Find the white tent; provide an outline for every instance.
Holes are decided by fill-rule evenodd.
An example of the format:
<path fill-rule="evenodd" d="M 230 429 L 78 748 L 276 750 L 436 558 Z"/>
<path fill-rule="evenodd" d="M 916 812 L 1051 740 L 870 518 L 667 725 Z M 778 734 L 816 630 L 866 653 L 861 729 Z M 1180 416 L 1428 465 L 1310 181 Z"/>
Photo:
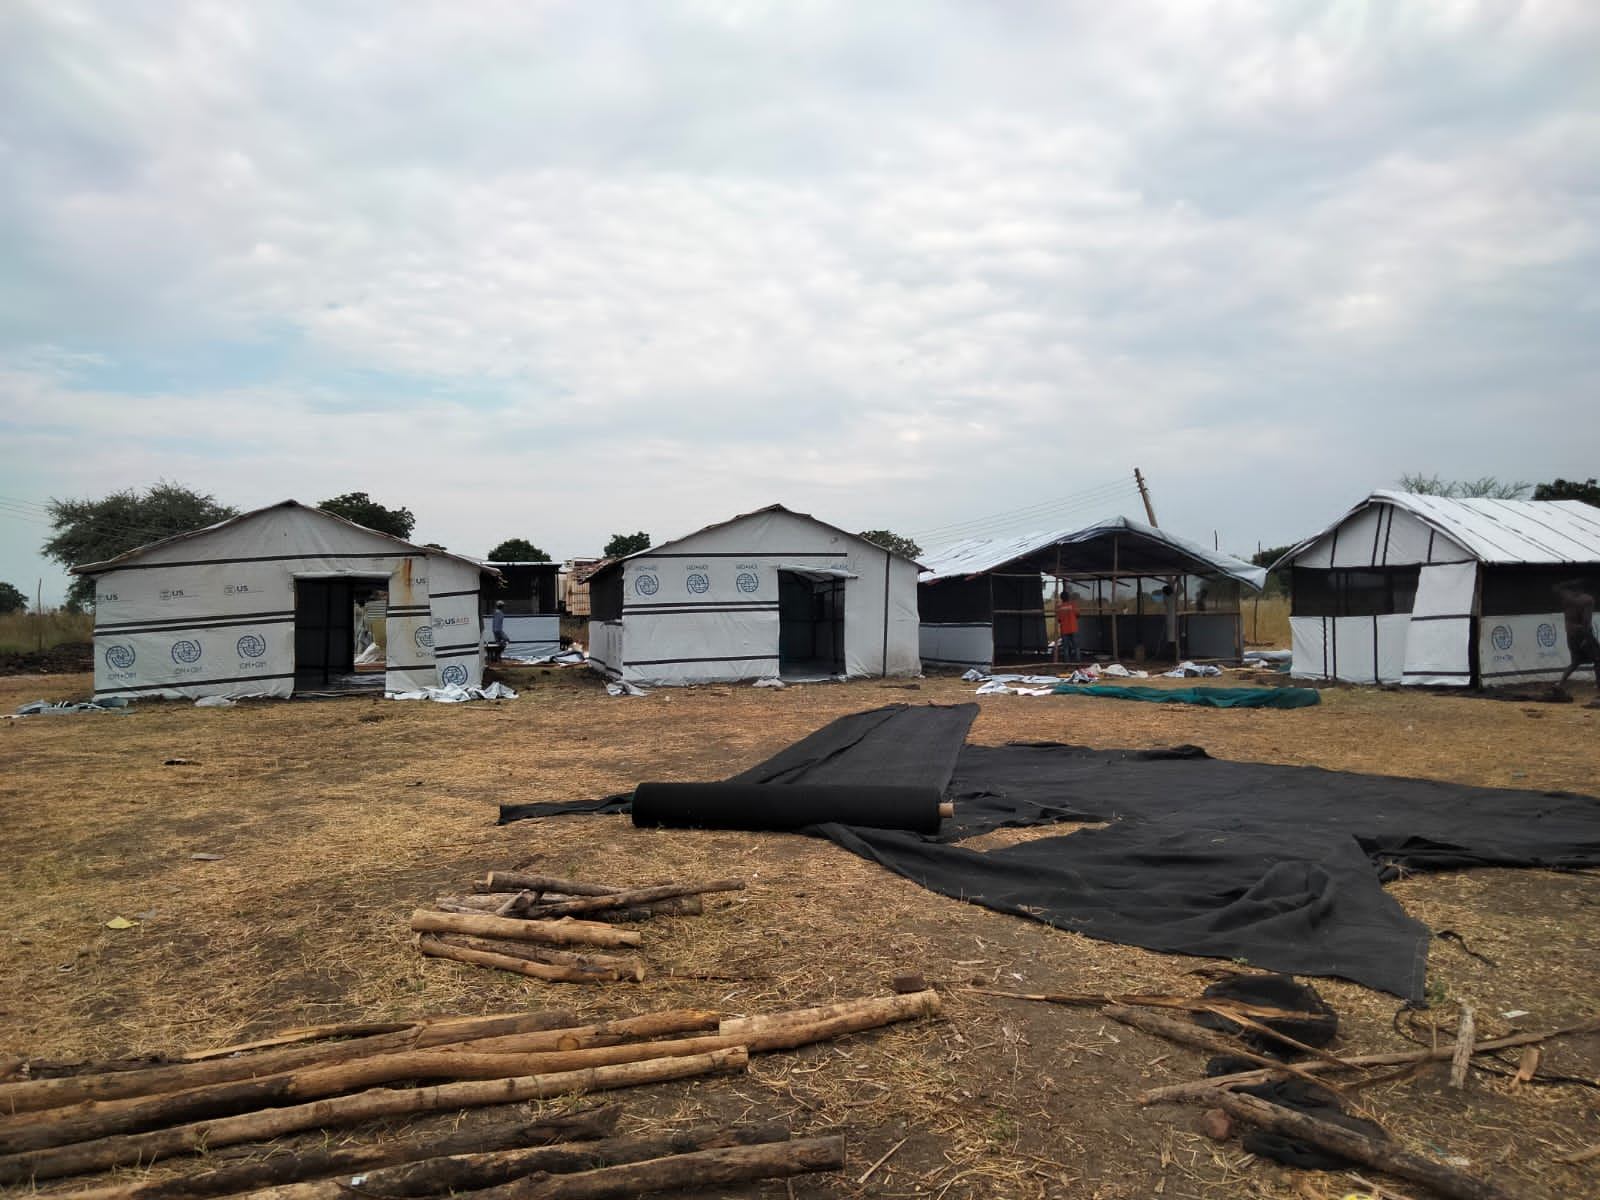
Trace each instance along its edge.
<path fill-rule="evenodd" d="M 1564 625 L 1553 586 L 1572 577 L 1600 578 L 1600 509 L 1577 501 L 1518 501 L 1449 498 L 1378 490 L 1320 533 L 1290 549 L 1274 567 L 1292 563 L 1293 675 L 1365 683 L 1472 686 L 1558 679 L 1569 661 Z"/>
<path fill-rule="evenodd" d="M 479 632 L 479 588 L 486 569 L 472 560 L 408 543 L 291 500 L 126 552 L 111 560 L 72 568 L 95 579 L 95 691 L 97 696 L 231 697 L 288 695 L 352 682 L 367 609 L 385 605 L 383 687 L 392 693 L 446 685 L 481 685 L 484 654 Z"/>
<path fill-rule="evenodd" d="M 903 676 L 919 674 L 916 562 L 811 517 L 773 505 L 605 565 L 590 578 L 590 663 L 609 677 L 647 687 L 776 677 L 793 679 L 838 676 Z"/>

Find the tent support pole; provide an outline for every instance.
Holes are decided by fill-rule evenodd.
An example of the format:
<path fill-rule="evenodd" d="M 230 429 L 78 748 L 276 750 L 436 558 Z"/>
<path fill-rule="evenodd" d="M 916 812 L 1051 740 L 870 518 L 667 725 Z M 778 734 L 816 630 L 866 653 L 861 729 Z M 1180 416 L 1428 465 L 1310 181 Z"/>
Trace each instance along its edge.
<path fill-rule="evenodd" d="M 1111 616 L 1112 636 L 1112 653 L 1113 661 L 1120 662 L 1119 636 L 1118 629 L 1118 615 L 1115 609 L 1117 588 L 1120 575 L 1119 556 L 1120 538 L 1114 535 L 1113 540 L 1112 599 L 1112 612 Z"/>
<path fill-rule="evenodd" d="M 889 637 L 889 613 L 890 585 L 892 570 L 892 553 L 885 548 L 885 572 L 883 614 L 881 671 L 880 678 L 888 678 L 888 669 L 887 652 Z"/>

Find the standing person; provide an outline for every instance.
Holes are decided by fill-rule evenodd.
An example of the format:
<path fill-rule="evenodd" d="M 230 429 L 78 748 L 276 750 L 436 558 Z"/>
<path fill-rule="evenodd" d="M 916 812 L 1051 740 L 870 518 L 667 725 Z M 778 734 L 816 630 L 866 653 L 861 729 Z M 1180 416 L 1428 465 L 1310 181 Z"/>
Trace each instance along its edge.
<path fill-rule="evenodd" d="M 1572 580 L 1557 585 L 1554 589 L 1562 605 L 1567 642 L 1571 661 L 1556 687 L 1561 689 L 1576 669 L 1586 661 L 1596 672 L 1598 686 L 1600 686 L 1600 647 L 1593 630 L 1595 600 L 1591 590 L 1583 580 Z"/>
<path fill-rule="evenodd" d="M 1079 657 L 1078 637 L 1079 625 L 1078 607 L 1070 593 L 1064 591 L 1058 601 L 1056 608 L 1056 616 L 1058 628 L 1057 661 L 1064 663 L 1077 661 Z"/>
<path fill-rule="evenodd" d="M 495 660 L 499 661 L 503 656 L 509 642 L 504 626 L 505 616 L 503 601 L 496 601 L 494 607 L 491 620 L 491 634 L 495 649 Z"/>

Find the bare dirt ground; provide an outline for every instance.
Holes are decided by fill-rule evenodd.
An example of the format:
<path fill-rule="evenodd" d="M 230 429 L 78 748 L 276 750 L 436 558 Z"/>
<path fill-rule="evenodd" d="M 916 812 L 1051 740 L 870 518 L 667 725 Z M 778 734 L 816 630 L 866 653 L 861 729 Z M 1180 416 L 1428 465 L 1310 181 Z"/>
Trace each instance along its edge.
<path fill-rule="evenodd" d="M 974 687 L 953 678 L 763 689 L 709 686 L 612 700 L 588 673 L 518 670 L 518 701 L 447 706 L 366 697 L 206 708 L 146 702 L 125 715 L 81 714 L 0 722 L 0 826 L 5 832 L 7 886 L 0 893 L 0 1056 L 70 1058 L 182 1052 L 310 1023 L 561 1005 L 598 1019 L 692 1005 L 755 1013 L 886 992 L 895 974 L 918 971 L 944 991 L 944 1017 L 753 1060 L 746 1075 L 620 1092 L 626 1129 L 677 1127 L 701 1120 L 785 1120 L 799 1133 L 842 1130 L 850 1145 L 847 1171 L 716 1195 L 1172 1198 L 1370 1196 L 1346 1174 L 1291 1172 L 1199 1135 L 1195 1108 L 1136 1104 L 1141 1089 L 1200 1077 L 1205 1056 L 1107 1021 L 1093 1010 L 1005 1000 L 966 990 L 1198 992 L 1218 963 L 1101 943 L 934 895 L 826 843 L 791 835 L 636 829 L 623 817 L 565 817 L 495 826 L 498 803 L 605 796 L 649 779 L 719 779 L 752 765 L 839 715 L 892 703 L 966 703 Z M 1600 791 L 1600 717 L 1587 681 L 1565 705 L 1338 687 L 1305 710 L 1209 710 L 1077 697 L 982 697 L 973 741 L 1058 740 L 1103 748 L 1201 744 L 1214 756 L 1518 788 Z M 1451 942 L 1435 941 L 1424 1022 L 1450 1037 L 1461 1002 L 1476 1006 L 1481 1034 L 1550 1029 L 1600 1011 L 1600 877 L 1489 870 L 1403 879 L 1392 892 L 1431 928 L 1456 930 L 1492 968 Z M 708 899 L 705 914 L 647 924 L 646 982 L 598 987 L 548 984 L 417 956 L 406 925 L 412 909 L 491 870 L 516 867 L 622 885 L 740 876 L 748 888 Z M 1363 1090 L 1361 1100 L 1407 1149 L 1447 1159 L 1535 1200 L 1600 1195 L 1600 1162 L 1562 1167 L 1554 1156 L 1600 1141 L 1600 1037 L 1551 1043 L 1542 1068 L 1580 1081 L 1520 1086 L 1481 1070 L 1463 1093 L 1431 1074 Z M 1332 979 L 1316 985 L 1343 1018 L 1340 1052 L 1401 1050 L 1396 999 Z M 0 677 L 0 714 L 30 700 L 83 698 L 88 675 Z M 506 1119 L 485 1109 L 447 1123 Z M 86 1181 L 59 1181 L 38 1190 L 66 1193 Z M 119 932 L 104 924 L 116 915 L 139 923 Z M 865 1185 L 856 1179 L 892 1149 Z"/>

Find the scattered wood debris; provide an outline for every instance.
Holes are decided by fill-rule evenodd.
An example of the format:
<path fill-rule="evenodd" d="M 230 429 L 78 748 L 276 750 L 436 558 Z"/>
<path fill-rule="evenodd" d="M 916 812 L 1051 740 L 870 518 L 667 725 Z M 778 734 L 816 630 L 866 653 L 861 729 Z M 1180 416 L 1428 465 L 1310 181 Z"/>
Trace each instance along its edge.
<path fill-rule="evenodd" d="M 298 1041 L 347 1026 L 295 1031 L 219 1056 L 203 1050 L 162 1065 L 130 1070 L 85 1063 L 76 1075 L 0 1083 L 0 1187 L 102 1171 L 305 1132 L 351 1126 L 379 1118 L 508 1104 L 744 1070 L 750 1053 L 778 1051 L 940 1013 L 939 996 L 930 990 L 736 1018 L 708 1010 L 682 1009 L 587 1025 L 562 1009 L 475 1018 L 430 1019 L 332 1041 Z M 271 1189 L 272 1200 L 335 1200 L 355 1187 L 341 1175 L 416 1160 L 421 1163 L 389 1175 L 373 1193 L 399 1197 L 477 1192 L 485 1200 L 510 1200 L 511 1193 L 485 1191 L 513 1185 L 517 1199 L 635 1194 L 674 1187 L 713 1186 L 843 1167 L 842 1138 L 788 1140 L 790 1134 L 716 1128 L 665 1140 L 643 1139 L 553 1153 L 532 1150 L 570 1137 L 604 1137 L 615 1123 L 525 1127 L 520 1142 L 492 1134 L 455 1137 L 423 1147 L 397 1140 L 369 1150 L 288 1155 L 175 1181 L 117 1185 L 85 1194 L 96 1200 L 169 1200 Z M 307 1180 L 332 1178 L 331 1184 L 301 1187 Z"/>
<path fill-rule="evenodd" d="M 644 939 L 638 932 L 614 929 L 611 922 L 641 922 L 662 915 L 701 915 L 704 894 L 744 889 L 743 881 L 735 879 L 630 888 L 516 872 L 490 872 L 484 880 L 474 882 L 474 894 L 438 896 L 432 910 L 420 909 L 413 913 L 411 924 L 421 954 L 506 971 L 551 982 L 587 983 L 638 982 L 645 978 L 645 966 L 639 957 L 550 950 L 548 946 L 587 946 L 611 949 L 641 947 Z"/>

